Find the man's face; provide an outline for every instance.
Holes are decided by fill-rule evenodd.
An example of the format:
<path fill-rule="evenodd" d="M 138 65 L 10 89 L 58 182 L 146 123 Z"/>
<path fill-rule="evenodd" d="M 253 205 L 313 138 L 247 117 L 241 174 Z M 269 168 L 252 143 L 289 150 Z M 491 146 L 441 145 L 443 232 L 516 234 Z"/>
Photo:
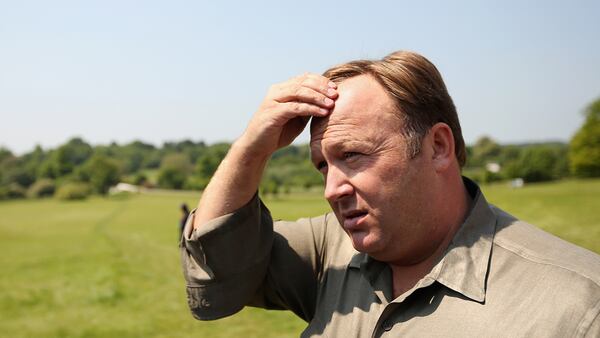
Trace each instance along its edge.
<path fill-rule="evenodd" d="M 431 224 L 427 210 L 427 183 L 433 170 L 426 159 L 426 154 L 421 154 L 413 159 L 408 158 L 406 139 L 402 134 L 403 122 L 394 112 L 395 108 L 393 101 L 377 81 L 370 76 L 362 75 L 345 80 L 338 85 L 339 96 L 333 111 L 328 117 L 313 120 L 311 127 L 311 155 L 313 163 L 325 178 L 325 196 L 344 230 L 349 236 L 355 249 L 382 261 L 412 263 L 419 261 L 431 249 L 427 239 L 431 230 L 421 224 Z"/>

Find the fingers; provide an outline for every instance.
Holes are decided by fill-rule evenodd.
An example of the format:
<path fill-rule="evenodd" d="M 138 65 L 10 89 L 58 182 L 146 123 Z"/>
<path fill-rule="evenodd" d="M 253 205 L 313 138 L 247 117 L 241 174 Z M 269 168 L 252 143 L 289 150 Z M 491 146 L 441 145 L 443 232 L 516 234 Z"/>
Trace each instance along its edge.
<path fill-rule="evenodd" d="M 308 103 L 325 108 L 332 108 L 334 104 L 334 100 L 337 94 L 335 90 L 331 88 L 323 94 L 322 92 L 311 88 L 292 84 L 280 89 L 278 97 L 273 99 L 280 103 L 289 102 L 301 102 Z"/>
<path fill-rule="evenodd" d="M 278 105 L 277 109 L 286 116 L 290 118 L 298 116 L 304 116 L 308 117 L 313 116 L 324 116 L 329 113 L 329 109 L 318 106 L 314 104 L 298 102 L 285 102 Z"/>
<path fill-rule="evenodd" d="M 311 116 L 320 117 L 326 117 L 333 109 L 338 96 L 337 85 L 321 75 L 307 73 L 271 87 L 259 108 L 249 123 L 241 139 L 245 146 L 258 154 L 270 154 L 293 141 L 305 127 Z"/>
<path fill-rule="evenodd" d="M 309 104 L 328 109 L 332 109 L 334 105 L 334 100 L 338 97 L 337 89 L 337 85 L 321 75 L 307 73 L 301 76 L 297 77 L 278 85 L 274 86 L 270 94 L 273 100 L 280 103 L 296 102 Z"/>

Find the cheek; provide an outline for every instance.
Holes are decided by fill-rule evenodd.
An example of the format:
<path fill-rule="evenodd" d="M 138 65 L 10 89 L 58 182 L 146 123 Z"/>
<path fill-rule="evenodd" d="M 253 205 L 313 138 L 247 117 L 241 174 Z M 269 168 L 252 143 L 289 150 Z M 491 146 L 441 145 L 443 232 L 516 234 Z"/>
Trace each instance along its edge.
<path fill-rule="evenodd" d="M 385 201 L 385 195 L 388 195 L 385 191 L 389 189 L 389 185 L 379 177 L 374 176 L 364 173 L 360 173 L 354 177 L 351 183 L 355 189 L 357 201 L 359 205 L 367 206 L 371 209 L 379 209 Z"/>
<path fill-rule="evenodd" d="M 393 223 L 401 223 L 405 225 L 414 221 L 413 216 L 418 208 L 422 208 L 420 195 L 420 191 L 424 188 L 423 184 L 416 173 L 412 170 L 395 166 L 390 166 L 385 168 L 382 175 L 371 179 L 368 192 L 365 195 L 365 199 L 368 199 L 369 205 L 374 209 L 377 216 L 386 225 Z"/>
<path fill-rule="evenodd" d="M 408 179 L 407 172 L 404 168 L 398 165 L 389 165 L 380 168 L 377 173 L 377 175 L 373 175 L 366 180 L 370 186 L 371 190 L 375 192 L 381 199 L 397 198 L 396 194 L 401 194 L 406 188 L 406 184 L 411 182 Z"/>

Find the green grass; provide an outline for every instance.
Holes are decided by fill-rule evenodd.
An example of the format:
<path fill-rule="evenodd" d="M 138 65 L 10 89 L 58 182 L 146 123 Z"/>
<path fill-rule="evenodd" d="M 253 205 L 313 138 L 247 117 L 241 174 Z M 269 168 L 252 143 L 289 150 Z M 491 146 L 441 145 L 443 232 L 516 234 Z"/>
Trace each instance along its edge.
<path fill-rule="evenodd" d="M 249 308 L 230 318 L 213 322 L 200 322 L 193 319 L 187 308 L 177 246 L 177 226 L 181 201 L 194 207 L 199 196 L 195 193 L 162 193 L 132 196 L 127 198 L 95 198 L 78 202 L 66 202 L 49 199 L 1 202 L 0 210 L 0 337 L 182 337 L 186 336 L 209 337 L 298 337 L 305 323 L 286 312 Z M 512 190 L 504 184 L 483 187 L 489 201 L 521 218 L 582 246 L 600 253 L 600 180 L 568 181 L 538 185 Z M 290 219 L 320 214 L 328 210 L 327 204 L 317 192 L 296 194 L 266 200 L 275 218 Z"/>
<path fill-rule="evenodd" d="M 488 201 L 517 217 L 535 225 L 568 241 L 596 252 L 600 254 L 600 180 L 564 180 L 556 182 L 540 184 L 531 184 L 519 189 L 512 189 L 505 183 L 483 186 L 482 189 Z"/>

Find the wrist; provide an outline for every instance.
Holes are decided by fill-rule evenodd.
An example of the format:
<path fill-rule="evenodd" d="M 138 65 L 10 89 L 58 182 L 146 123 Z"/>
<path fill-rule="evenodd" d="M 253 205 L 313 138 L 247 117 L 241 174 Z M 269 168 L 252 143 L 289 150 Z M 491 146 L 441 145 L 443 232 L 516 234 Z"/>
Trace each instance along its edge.
<path fill-rule="evenodd" d="M 263 144 L 254 139 L 246 133 L 245 133 L 237 139 L 232 145 L 230 152 L 231 152 L 240 160 L 244 163 L 253 162 L 267 162 L 271 156 L 274 151 L 270 150 Z"/>

